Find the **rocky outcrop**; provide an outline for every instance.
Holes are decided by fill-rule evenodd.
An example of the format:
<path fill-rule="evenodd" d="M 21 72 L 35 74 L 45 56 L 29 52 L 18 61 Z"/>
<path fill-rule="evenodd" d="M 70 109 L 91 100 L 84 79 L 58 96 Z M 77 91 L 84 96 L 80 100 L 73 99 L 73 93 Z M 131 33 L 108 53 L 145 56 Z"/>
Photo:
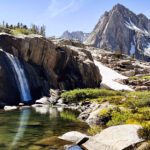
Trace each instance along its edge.
<path fill-rule="evenodd" d="M 82 31 L 78 31 L 74 32 L 65 31 L 61 37 L 61 38 L 65 39 L 76 40 L 80 41 L 82 43 L 86 40 L 89 35 L 88 33 L 83 33 Z"/>
<path fill-rule="evenodd" d="M 20 62 L 21 61 L 27 77 L 28 79 L 30 89 L 33 99 L 38 99 L 43 95 L 48 96 L 50 88 L 59 89 L 63 90 L 63 89 L 86 88 L 91 88 L 98 87 L 101 81 L 101 77 L 98 69 L 93 62 L 91 54 L 83 48 L 81 50 L 80 48 L 76 49 L 69 47 L 58 42 L 57 44 L 50 40 L 37 35 L 23 36 L 25 35 L 18 36 L 14 36 L 7 34 L 0 34 L 0 46 L 4 52 L 0 51 L 0 101 L 9 104 L 16 102 L 18 103 L 20 101 L 20 97 L 10 65 L 5 53 L 9 53 L 19 58 Z"/>
<path fill-rule="evenodd" d="M 105 129 L 99 133 L 94 136 L 90 137 L 87 136 L 79 132 L 74 131 L 68 132 L 63 135 L 60 137 L 59 138 L 70 142 L 70 141 L 77 144 L 82 147 L 83 149 L 90 150 L 112 150 L 122 150 L 130 148 L 131 149 L 135 149 L 137 144 L 145 140 L 138 137 L 138 130 L 141 129 L 141 126 L 137 125 L 133 125 L 127 124 L 129 125 L 123 125 L 113 126 Z M 78 141 L 82 141 L 82 143 L 80 144 L 78 144 Z M 86 140 L 81 140 L 84 139 Z"/>
<path fill-rule="evenodd" d="M 115 5 L 112 10 L 108 12 L 105 12 L 103 16 L 100 19 L 92 32 L 84 43 L 90 45 L 92 45 L 96 47 L 105 49 L 107 50 L 116 51 L 116 53 L 121 53 L 130 55 L 134 55 L 136 58 L 148 61 L 150 61 L 150 20 L 145 16 L 143 14 L 137 15 L 125 7 L 119 4 Z"/>
<path fill-rule="evenodd" d="M 83 147 L 87 149 L 88 150 L 101 150 L 99 149 L 106 150 L 122 150 L 130 146 L 132 146 L 132 149 L 134 149 L 134 145 L 144 140 L 139 138 L 137 133 L 138 131 L 141 127 L 137 125 L 118 125 L 120 126 L 115 126 L 107 128 L 100 133 L 90 138 L 87 142 L 83 144 Z"/>
<path fill-rule="evenodd" d="M 114 77 L 115 77 L 115 82 L 117 82 L 121 84 L 124 84 L 136 91 L 140 91 L 149 90 L 150 88 L 149 78 L 150 72 L 150 64 L 149 62 L 141 61 L 135 59 L 126 55 L 122 55 L 100 49 L 91 50 L 91 48 L 88 49 L 92 52 L 93 59 L 95 59 L 103 63 L 103 65 L 107 66 L 108 67 L 122 75 L 126 77 L 124 78 L 118 78 L 116 74 Z M 105 78 L 105 75 L 102 82 L 101 83 L 101 87 L 103 84 L 103 82 Z M 101 74 L 103 78 L 103 72 L 101 68 Z M 107 77 L 112 77 L 113 73 L 113 72 L 108 74 L 110 74 L 112 75 Z M 113 84 L 112 84 L 110 85 L 115 85 Z M 108 73 L 108 71 L 106 72 Z"/>

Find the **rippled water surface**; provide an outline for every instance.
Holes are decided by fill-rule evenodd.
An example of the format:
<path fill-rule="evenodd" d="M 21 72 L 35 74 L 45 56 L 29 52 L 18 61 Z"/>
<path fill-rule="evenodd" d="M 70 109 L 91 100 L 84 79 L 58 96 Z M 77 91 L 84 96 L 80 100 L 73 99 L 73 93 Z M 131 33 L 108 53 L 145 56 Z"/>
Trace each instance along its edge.
<path fill-rule="evenodd" d="M 66 142 L 58 139 L 57 137 L 65 133 L 65 132 L 74 130 L 79 131 L 84 133 L 87 131 L 88 127 L 85 123 L 83 123 L 76 119 L 77 115 L 77 113 L 69 110 L 64 110 L 61 108 L 53 108 L 46 106 L 42 107 L 41 107 L 34 109 L 27 109 L 5 112 L 1 110 L 0 113 L 0 150 L 63 150 L 64 145 L 68 144 L 70 144 Z"/>

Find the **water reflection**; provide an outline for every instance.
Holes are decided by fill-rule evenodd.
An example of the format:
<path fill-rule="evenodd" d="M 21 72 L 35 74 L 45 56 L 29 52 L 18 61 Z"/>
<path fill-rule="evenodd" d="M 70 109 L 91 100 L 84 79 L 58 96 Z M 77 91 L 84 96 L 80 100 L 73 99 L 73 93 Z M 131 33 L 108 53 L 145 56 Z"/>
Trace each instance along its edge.
<path fill-rule="evenodd" d="M 48 114 L 49 110 L 49 106 L 47 105 L 41 105 L 39 106 L 35 106 L 34 108 L 37 114 L 38 113 L 43 115 Z"/>
<path fill-rule="evenodd" d="M 59 116 L 60 112 L 64 111 L 64 108 L 62 107 L 52 107 L 48 105 L 36 105 L 33 107 L 35 110 L 35 112 L 43 115 L 49 114 L 49 118 L 55 118 Z"/>
<path fill-rule="evenodd" d="M 24 133 L 26 130 L 28 121 L 30 116 L 31 110 L 29 109 L 23 109 L 21 112 L 20 119 L 20 123 L 18 128 L 17 133 L 14 138 L 12 143 L 11 144 L 10 149 L 11 149 L 16 146 L 18 141 L 22 138 L 23 138 Z"/>
<path fill-rule="evenodd" d="M 81 132 L 86 133 L 86 131 L 89 127 L 84 123 L 77 120 L 77 116 L 75 111 L 70 110 L 61 108 L 57 108 L 49 106 L 43 105 L 39 105 L 35 107 L 27 109 L 4 112 L 0 112 L 0 150 L 28 150 L 28 149 L 32 150 L 37 148 L 38 149 L 47 150 L 49 149 L 62 150 L 64 149 L 64 145 L 69 144 L 64 141 L 59 140 L 57 137 L 69 131 L 73 130 Z"/>

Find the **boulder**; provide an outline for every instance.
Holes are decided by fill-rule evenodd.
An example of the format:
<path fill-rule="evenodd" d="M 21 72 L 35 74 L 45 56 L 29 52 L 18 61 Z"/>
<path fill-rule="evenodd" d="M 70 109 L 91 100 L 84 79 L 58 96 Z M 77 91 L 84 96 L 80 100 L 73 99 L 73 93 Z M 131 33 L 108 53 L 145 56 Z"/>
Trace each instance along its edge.
<path fill-rule="evenodd" d="M 135 91 L 143 91 L 148 90 L 150 89 L 146 86 L 137 86 L 135 89 Z"/>
<path fill-rule="evenodd" d="M 99 115 L 101 110 L 106 109 L 108 109 L 112 107 L 109 103 L 108 104 L 107 102 L 102 104 L 99 106 L 100 107 L 96 109 L 90 113 L 86 121 L 89 125 L 100 125 L 101 124 L 102 126 L 103 122 L 103 121 Z"/>
<path fill-rule="evenodd" d="M 46 97 L 44 97 L 38 100 L 36 100 L 36 103 L 39 104 L 49 104 L 48 98 Z"/>
<path fill-rule="evenodd" d="M 61 94 L 60 90 L 58 90 L 50 89 L 50 95 L 49 102 L 52 104 L 56 104 L 59 98 L 60 98 L 60 94 Z"/>
<path fill-rule="evenodd" d="M 116 64 L 124 66 L 125 65 L 131 65 L 131 61 L 129 60 L 121 60 Z"/>
<path fill-rule="evenodd" d="M 19 107 L 15 106 L 4 106 L 4 110 L 7 111 L 15 110 Z"/>
<path fill-rule="evenodd" d="M 86 138 L 87 139 L 90 137 L 77 131 L 70 131 L 72 132 L 68 132 L 58 138 L 60 139 L 74 143 L 77 143 L 75 144 L 79 143 L 81 143 L 79 142 Z"/>
<path fill-rule="evenodd" d="M 126 71 L 122 73 L 123 75 L 128 76 L 128 77 L 135 76 L 135 70 L 128 70 L 130 71 Z"/>
<path fill-rule="evenodd" d="M 82 146 L 88 150 L 122 150 L 132 145 L 134 145 L 143 141 L 143 139 L 140 139 L 138 136 L 137 132 L 141 127 L 142 126 L 134 125 L 118 125 L 120 126 L 116 126 L 110 127 L 104 130 L 100 133 L 92 137 L 86 142 Z"/>
<path fill-rule="evenodd" d="M 150 150 L 150 143 L 146 142 L 144 142 L 135 150 Z"/>

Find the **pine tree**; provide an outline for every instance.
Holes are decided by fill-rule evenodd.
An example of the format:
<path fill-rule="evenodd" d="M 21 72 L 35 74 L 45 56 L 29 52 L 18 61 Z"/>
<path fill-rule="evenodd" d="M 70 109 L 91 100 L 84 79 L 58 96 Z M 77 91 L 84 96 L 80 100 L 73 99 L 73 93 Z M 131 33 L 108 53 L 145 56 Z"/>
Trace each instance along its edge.
<path fill-rule="evenodd" d="M 3 28 L 7 27 L 5 25 L 5 21 L 3 19 L 2 26 Z"/>
<path fill-rule="evenodd" d="M 41 26 L 40 30 L 40 34 L 43 36 L 45 36 L 46 32 L 46 28 L 44 24 L 43 26 Z"/>
<path fill-rule="evenodd" d="M 17 26 L 17 28 L 20 28 L 20 23 L 18 21 Z"/>
<path fill-rule="evenodd" d="M 10 25 L 10 29 L 13 29 L 14 28 L 12 24 Z"/>
<path fill-rule="evenodd" d="M 9 28 L 9 26 L 7 22 L 6 24 L 6 28 Z"/>

